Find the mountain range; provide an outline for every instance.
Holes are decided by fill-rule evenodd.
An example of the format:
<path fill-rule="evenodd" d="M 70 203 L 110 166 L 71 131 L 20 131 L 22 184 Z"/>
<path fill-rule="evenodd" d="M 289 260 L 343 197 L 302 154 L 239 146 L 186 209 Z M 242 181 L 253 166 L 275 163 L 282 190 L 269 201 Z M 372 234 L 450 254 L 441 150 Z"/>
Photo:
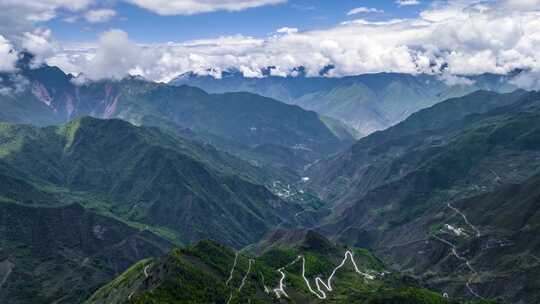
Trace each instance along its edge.
<path fill-rule="evenodd" d="M 171 243 L 148 231 L 140 231 L 110 217 L 100 215 L 75 204 L 56 207 L 32 207 L 5 201 L 3 198 L 0 203 L 0 299 L 2 303 L 80 303 L 89 297 L 95 290 L 113 279 L 130 266 L 142 259 L 163 255 L 174 247 Z"/>
<path fill-rule="evenodd" d="M 517 88 L 511 83 L 512 75 L 507 76 L 491 74 L 447 78 L 434 75 L 421 74 L 417 75 L 393 73 L 381 73 L 335 78 L 322 76 L 318 77 L 307 77 L 300 67 L 298 75 L 285 77 L 273 76 L 267 71 L 263 77 L 244 77 L 242 73 L 237 71 L 224 72 L 218 77 L 188 73 L 182 74 L 169 83 L 175 85 L 188 85 L 201 88 L 210 93 L 237 92 L 250 92 L 273 98 L 343 121 L 356 131 L 356 136 L 362 137 L 394 125 L 421 109 L 426 108 L 446 99 L 463 96 L 478 90 L 487 90 L 499 92 L 511 92 Z"/>
<path fill-rule="evenodd" d="M 29 123 L 40 126 L 56 125 L 68 122 L 77 117 L 88 116 L 105 119 L 119 118 L 137 125 L 156 126 L 174 133 L 208 143 L 260 165 L 282 166 L 294 162 L 299 163 L 296 169 L 314 160 L 346 148 L 354 139 L 349 128 L 340 122 L 282 102 L 252 94 L 242 93 L 209 94 L 199 89 L 186 86 L 179 87 L 146 81 L 132 76 L 122 80 L 109 80 L 93 82 L 82 82 L 79 78 L 66 74 L 58 68 L 45 65 L 35 68 L 30 67 L 31 55 L 27 54 L 19 62 L 20 70 L 12 73 L 0 73 L 0 108 L 0 121 L 15 123 Z M 274 154 L 274 150 L 284 150 L 282 154 Z"/>
<path fill-rule="evenodd" d="M 125 121 L 115 119 L 107 120 L 84 117 L 59 126 L 39 127 L 27 125 L 0 123 L 0 239 L 0 302 L 17 303 L 80 303 L 99 287 L 111 280 L 140 259 L 162 256 L 174 246 L 193 243 L 203 239 L 211 239 L 239 248 L 257 241 L 270 229 L 277 226 L 291 226 L 302 222 L 303 217 L 294 215 L 306 211 L 308 221 L 314 217 L 309 213 L 320 208 L 311 201 L 302 201 L 302 195 L 280 198 L 263 184 L 274 175 L 211 147 L 203 146 L 151 127 L 136 127 Z"/>
<path fill-rule="evenodd" d="M 533 188 L 537 186 L 540 163 L 539 137 L 540 115 L 540 93 L 517 91 L 508 95 L 480 91 L 464 97 L 446 101 L 414 114 L 410 118 L 390 129 L 375 133 L 357 142 L 349 151 L 311 166 L 311 188 L 333 203 L 334 213 L 319 230 L 342 242 L 371 249 L 386 262 L 427 282 L 428 286 L 454 294 L 468 295 L 473 298 L 500 298 L 513 303 L 534 303 L 539 301 L 538 294 L 533 292 L 540 264 L 537 258 L 540 248 L 532 236 L 537 234 L 538 198 Z"/>
<path fill-rule="evenodd" d="M 384 266 L 367 251 L 353 248 L 349 249 L 338 247 L 314 232 L 296 231 L 278 234 L 280 239 L 296 239 L 294 243 L 285 241 L 279 246 L 266 247 L 265 251 L 257 256 L 233 251 L 216 243 L 210 242 L 202 242 L 186 248 L 176 250 L 159 259 L 141 261 L 112 282 L 99 290 L 86 302 L 87 304 L 110 303 L 276 303 L 320 303 L 324 302 L 337 303 L 413 303 L 434 304 L 467 303 L 463 301 L 445 299 L 443 295 L 420 288 L 414 281 L 386 271 Z M 268 237 L 275 240 L 275 234 Z"/>
<path fill-rule="evenodd" d="M 227 163 L 228 158 L 215 155 L 214 151 L 192 150 L 188 142 L 154 128 L 137 127 L 120 120 L 105 120 L 85 117 L 57 127 L 36 127 L 25 125 L 0 124 L 0 161 L 18 170 L 12 176 L 35 186 L 36 194 L 29 198 L 27 193 L 1 193 L 6 199 L 30 205 L 54 205 L 49 198 L 56 198 L 61 203 L 80 202 L 86 206 L 131 221 L 150 226 L 168 229 L 183 244 L 207 238 L 218 239 L 226 244 L 237 246 L 247 245 L 255 241 L 271 227 L 292 220 L 293 214 L 302 210 L 300 205 L 283 201 L 257 182 L 263 183 L 265 176 L 259 169 L 239 160 Z"/>
<path fill-rule="evenodd" d="M 517 90 L 506 93 L 479 91 L 463 96 L 474 85 L 447 87 L 441 79 L 426 75 L 377 74 L 344 78 L 270 77 L 246 80 L 230 74 L 217 81 L 189 74 L 182 80 L 196 79 L 220 86 L 236 80 L 249 86 L 272 89 L 273 84 L 285 87 L 282 98 L 292 105 L 251 93 L 207 92 L 192 86 L 155 83 L 131 76 L 122 80 L 84 81 L 50 66 L 32 67 L 23 55 L 17 71 L 0 75 L 0 302 L 15 303 L 309 303 L 491 303 L 534 303 L 540 301 L 538 290 L 540 245 L 537 241 L 540 170 L 540 93 Z M 397 114 L 398 104 L 405 104 L 406 111 L 419 111 L 396 116 L 354 140 L 356 133 L 339 120 L 347 120 L 339 115 L 317 114 L 296 101 L 347 86 L 368 105 Z M 511 85 L 500 76 L 486 75 L 475 77 L 474 84 L 498 91 L 511 91 Z M 366 99 L 356 88 L 365 87 L 388 99 Z M 356 103 L 354 108 L 366 115 L 366 122 L 374 117 Z M 295 101 L 285 96 L 294 91 Z"/>

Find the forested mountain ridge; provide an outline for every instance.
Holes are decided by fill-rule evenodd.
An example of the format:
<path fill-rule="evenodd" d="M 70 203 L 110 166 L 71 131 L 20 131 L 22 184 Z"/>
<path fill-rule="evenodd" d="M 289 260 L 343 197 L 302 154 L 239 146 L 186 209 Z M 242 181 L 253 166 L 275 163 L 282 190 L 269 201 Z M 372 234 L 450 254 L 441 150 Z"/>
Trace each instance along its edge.
<path fill-rule="evenodd" d="M 349 151 L 311 166 L 313 187 L 320 190 L 321 195 L 334 198 L 334 213 L 319 230 L 345 243 L 371 248 L 378 255 L 401 271 L 409 271 L 439 290 L 444 290 L 451 295 L 467 295 L 473 298 L 500 298 L 510 302 L 537 301 L 537 294 L 530 289 L 531 281 L 519 281 L 523 277 L 536 277 L 538 246 L 526 236 L 537 232 L 535 223 L 537 199 L 533 190 L 540 168 L 539 132 L 540 120 L 540 95 L 536 92 L 517 91 L 511 94 L 479 92 L 461 98 L 449 100 L 417 113 L 395 127 L 376 133 L 357 142 Z M 508 281 L 519 282 L 507 288 Z M 512 269 L 511 264 L 521 266 Z"/>
<path fill-rule="evenodd" d="M 361 303 L 365 304 L 390 303 L 454 304 L 461 303 L 474 303 L 452 299 L 446 299 L 443 295 L 421 288 L 412 280 L 385 271 L 385 267 L 366 250 L 360 249 L 339 247 L 312 231 L 300 233 L 296 244 L 281 242 L 282 246 L 267 247 L 264 253 L 255 256 L 231 250 L 214 242 L 201 242 L 193 246 L 174 250 L 166 256 L 160 259 L 141 261 L 116 279 L 96 292 L 86 303 L 91 304 L 106 303 L 110 304 L 129 303 L 277 303 Z"/>
<path fill-rule="evenodd" d="M 58 207 L 48 207 L 28 206 L 11 202 L 5 202 L 5 198 L 0 198 L 0 302 L 5 303 L 21 304 L 32 303 L 80 303 L 90 296 L 95 290 L 141 259 L 159 256 L 171 250 L 173 244 L 148 231 L 140 231 L 110 217 L 99 215 L 75 204 Z"/>
<path fill-rule="evenodd" d="M 267 146 L 285 149 L 304 164 L 347 147 L 354 139 L 348 128 L 339 122 L 322 117 L 315 113 L 272 99 L 253 94 L 242 93 L 208 94 L 200 89 L 186 86 L 176 87 L 132 77 L 121 80 L 86 81 L 64 73 L 58 68 L 45 65 L 35 68 L 25 66 L 24 61 L 32 59 L 22 57 L 19 71 L 8 73 L 0 73 L 0 85 L 3 89 L 0 99 L 0 106 L 3 110 L 0 114 L 0 121 L 12 123 L 28 123 L 43 126 L 65 123 L 79 116 L 91 116 L 99 118 L 119 118 L 137 125 L 157 126 L 183 136 L 190 136 L 200 141 L 207 142 L 243 157 L 265 163 L 271 163 L 264 158 L 273 156 L 263 148 Z M 287 158 L 278 161 L 288 162 Z"/>
<path fill-rule="evenodd" d="M 503 75 L 485 74 L 476 76 L 456 77 L 450 81 L 441 76 L 424 74 L 417 75 L 394 73 L 380 73 L 341 77 L 306 77 L 300 67 L 298 75 L 283 77 L 266 74 L 262 77 L 249 78 L 237 71 L 223 72 L 221 77 L 203 76 L 192 73 L 186 73 L 169 82 L 174 85 L 188 85 L 198 87 L 212 93 L 235 92 L 250 92 L 277 99 L 343 121 L 355 129 L 359 136 L 366 136 L 376 131 L 385 129 L 400 122 L 415 112 L 449 98 L 463 96 L 478 90 L 487 90 L 499 92 L 510 92 L 518 88 L 509 82 L 514 75 Z"/>
<path fill-rule="evenodd" d="M 52 196 L 64 202 L 83 201 L 85 206 L 96 208 L 127 220 L 172 230 L 182 242 L 191 242 L 205 238 L 214 238 L 238 247 L 255 241 L 270 227 L 292 219 L 294 213 L 303 210 L 298 204 L 284 202 L 256 181 L 265 177 L 257 176 L 258 171 L 241 162 L 231 164 L 210 158 L 205 154 L 195 154 L 184 141 L 153 128 L 137 127 L 120 120 L 102 120 L 85 117 L 61 126 L 40 128 L 24 125 L 0 124 L 0 160 L 17 170 L 15 177 L 28 183 L 38 185 L 36 199 L 25 199 L 26 192 L 10 194 L 11 198 L 31 205 L 38 204 Z M 238 219 L 234 224 L 231 219 Z"/>

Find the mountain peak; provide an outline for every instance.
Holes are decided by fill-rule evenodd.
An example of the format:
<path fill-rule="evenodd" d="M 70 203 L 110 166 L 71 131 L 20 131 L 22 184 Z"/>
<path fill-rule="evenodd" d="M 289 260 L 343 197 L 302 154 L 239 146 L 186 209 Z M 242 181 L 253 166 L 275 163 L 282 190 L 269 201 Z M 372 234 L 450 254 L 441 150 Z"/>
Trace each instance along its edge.
<path fill-rule="evenodd" d="M 335 244 L 314 230 L 301 228 L 299 229 L 276 229 L 271 231 L 263 238 L 261 242 L 254 247 L 254 252 L 262 252 L 274 248 L 281 248 L 285 247 L 298 249 L 302 251 L 309 251 L 327 254 L 336 253 L 339 251 Z"/>
<path fill-rule="evenodd" d="M 35 57 L 32 53 L 25 51 L 19 53 L 17 63 L 16 61 L 16 66 L 17 68 L 22 70 L 26 70 L 31 68 L 32 62 L 35 58 Z"/>

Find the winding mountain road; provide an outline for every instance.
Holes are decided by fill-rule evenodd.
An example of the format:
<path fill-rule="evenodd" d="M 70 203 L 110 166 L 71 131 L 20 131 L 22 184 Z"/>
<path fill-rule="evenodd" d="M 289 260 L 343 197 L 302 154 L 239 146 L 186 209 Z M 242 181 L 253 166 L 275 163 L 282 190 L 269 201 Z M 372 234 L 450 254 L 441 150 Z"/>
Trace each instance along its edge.
<path fill-rule="evenodd" d="M 502 180 L 502 179 L 499 174 L 496 173 L 493 169 L 489 169 L 490 171 L 494 176 L 495 181 L 497 184 L 501 184 Z"/>
<path fill-rule="evenodd" d="M 149 272 L 148 271 L 150 267 L 150 265 L 146 265 L 143 270 L 143 272 L 146 278 L 150 277 L 149 276 Z"/>
<path fill-rule="evenodd" d="M 4 284 L 5 284 L 11 273 L 13 269 L 14 266 L 15 265 L 8 260 L 6 260 L 0 263 L 0 275 L 1 273 L 2 277 L 0 277 L 0 290 Z"/>
<path fill-rule="evenodd" d="M 237 264 L 238 257 L 239 253 L 237 251 L 235 254 L 235 257 L 233 265 L 230 271 L 230 273 L 229 277 L 226 282 L 227 287 L 230 282 L 232 280 L 234 271 Z"/>
<path fill-rule="evenodd" d="M 298 262 L 302 257 L 303 256 L 298 256 L 295 260 L 283 267 L 278 269 L 277 272 L 278 272 L 282 275 L 281 276 L 278 287 L 273 290 L 276 295 L 277 298 L 280 299 L 282 295 L 288 298 L 289 297 L 287 293 L 285 291 L 285 286 L 284 281 L 286 277 L 284 270 Z"/>
<path fill-rule="evenodd" d="M 432 235 L 435 239 L 451 247 L 451 251 L 453 256 L 454 256 L 459 260 L 463 262 L 464 262 L 467 267 L 472 273 L 465 285 L 471 294 L 478 298 L 483 299 L 485 299 L 475 291 L 472 289 L 471 284 L 474 279 L 478 276 L 478 272 L 472 266 L 469 260 L 466 258 L 460 255 L 457 251 L 457 246 L 449 241 L 435 235 Z"/>
<path fill-rule="evenodd" d="M 485 299 L 473 289 L 471 285 L 474 280 L 479 274 L 467 258 L 459 254 L 457 249 L 457 245 L 445 239 L 434 234 L 429 235 L 438 241 L 443 243 L 451 248 L 451 254 L 460 261 L 463 262 L 472 274 L 466 282 L 465 286 L 472 295 L 476 297 L 481 299 Z M 470 222 L 467 217 L 462 211 L 448 203 L 447 202 L 446 206 L 457 214 L 461 216 L 464 221 L 474 232 L 476 238 L 481 237 L 481 233 L 479 229 Z M 469 237 L 460 227 L 456 228 L 446 223 L 446 228 L 453 232 L 457 236 Z"/>
<path fill-rule="evenodd" d="M 333 291 L 332 284 L 332 280 L 339 269 L 343 267 L 349 258 L 354 267 L 356 273 L 360 274 L 366 279 L 372 280 L 376 277 L 367 273 L 362 272 L 357 265 L 352 252 L 350 251 L 346 251 L 343 259 L 339 265 L 334 269 L 326 282 L 319 277 L 315 277 L 316 290 L 312 288 L 310 281 L 306 276 L 306 261 L 304 256 L 299 256 L 292 262 L 286 266 L 282 268 L 278 269 L 282 276 L 279 282 L 279 286 L 274 291 L 279 299 L 283 295 L 287 297 L 288 296 L 284 289 L 285 287 L 284 281 L 287 276 L 283 270 L 291 266 L 296 263 L 300 260 L 302 260 L 302 276 L 305 283 L 309 291 L 318 298 L 322 300 L 327 299 L 327 293 Z"/>
<path fill-rule="evenodd" d="M 269 287 L 265 284 L 265 278 L 262 272 L 259 271 L 260 277 L 261 275 L 262 282 L 264 289 L 265 293 L 269 294 L 271 291 Z"/>
<path fill-rule="evenodd" d="M 249 259 L 248 264 L 248 269 L 246 273 L 242 279 L 241 284 L 238 289 L 238 292 L 242 292 L 241 291 L 245 284 L 247 278 L 251 271 L 252 265 L 254 261 L 253 259 Z"/>
<path fill-rule="evenodd" d="M 312 288 L 310 281 L 306 276 L 306 260 L 304 256 L 300 255 L 296 257 L 293 261 L 277 270 L 277 271 L 281 276 L 277 287 L 272 290 L 266 286 L 262 272 L 258 272 L 261 276 L 265 292 L 267 293 L 274 292 L 275 296 L 279 299 L 282 297 L 290 298 L 285 290 L 286 284 L 285 286 L 286 275 L 285 270 L 302 260 L 302 277 L 310 292 L 318 298 L 322 300 L 327 299 L 327 293 L 333 291 L 332 281 L 338 270 L 342 268 L 346 263 L 350 259 L 356 273 L 361 275 L 365 279 L 372 280 L 376 278 L 372 275 L 361 271 L 356 262 L 352 251 L 347 250 L 344 255 L 343 259 L 339 265 L 335 267 L 326 282 L 319 277 L 315 278 L 316 289 Z M 252 267 L 255 262 L 255 259 L 248 259 L 248 269 L 243 277 L 240 285 L 237 290 L 237 292 L 241 292 L 246 283 L 248 277 L 251 272 Z M 227 287 L 234 276 L 233 275 L 238 263 L 238 253 L 236 253 L 234 261 L 230 271 L 229 277 L 226 282 Z M 233 289 L 226 304 L 230 303 L 233 298 L 235 292 Z"/>
<path fill-rule="evenodd" d="M 356 273 L 360 274 L 366 279 L 373 280 L 375 276 L 360 271 L 354 259 L 353 253 L 350 251 L 346 251 L 343 259 L 341 263 L 334 269 L 326 282 L 325 282 L 319 277 L 315 277 L 316 288 L 317 286 L 317 292 L 312 288 L 310 283 L 305 274 L 305 259 L 306 258 L 302 257 L 302 276 L 310 292 L 319 298 L 323 300 L 327 298 L 327 292 L 333 292 L 332 284 L 332 280 L 338 270 L 344 266 L 346 262 L 349 257 L 354 267 Z M 320 288 L 322 284 L 323 288 Z"/>
<path fill-rule="evenodd" d="M 461 216 L 464 220 L 467 225 L 475 232 L 476 236 L 477 237 L 481 237 L 481 233 L 479 229 L 470 223 L 467 217 L 463 212 L 458 209 L 454 207 L 449 203 L 447 203 L 447 207 L 449 208 Z"/>
<path fill-rule="evenodd" d="M 246 281 L 248 277 L 251 272 L 252 266 L 255 261 L 254 259 L 249 259 L 248 262 L 248 268 L 243 278 L 242 279 L 241 283 L 237 290 L 240 293 L 245 285 Z M 233 267 L 231 269 L 229 277 L 226 283 L 227 287 L 233 276 L 234 271 L 237 265 L 239 252 L 238 254 L 238 251 L 235 255 L 235 259 L 233 263 Z M 232 290 L 228 299 L 227 304 L 229 304 L 232 299 L 234 295 L 234 290 Z"/>

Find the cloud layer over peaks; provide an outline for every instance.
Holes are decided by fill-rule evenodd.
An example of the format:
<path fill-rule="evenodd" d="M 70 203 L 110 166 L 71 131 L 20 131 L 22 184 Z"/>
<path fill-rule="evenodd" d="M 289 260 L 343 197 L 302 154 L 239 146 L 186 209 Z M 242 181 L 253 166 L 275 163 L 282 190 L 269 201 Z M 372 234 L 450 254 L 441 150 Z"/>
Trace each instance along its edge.
<path fill-rule="evenodd" d="M 129 2 L 136 5 L 162 15 L 191 15 L 193 14 L 211 12 L 221 10 L 232 11 L 236 11 L 268 5 L 278 4 L 287 2 L 287 0 L 126 0 Z"/>
<path fill-rule="evenodd" d="M 1 35 L 0 36 L 0 72 L 11 71 L 13 70 L 16 62 L 18 58 L 17 53 L 13 50 L 13 46 Z"/>
<path fill-rule="evenodd" d="M 488 1 L 456 0 L 446 2 L 440 1 L 428 6 L 416 18 L 400 19 L 365 19 L 363 14 L 376 12 L 366 7 L 354 9 L 348 20 L 330 28 L 306 31 L 293 27 L 276 27 L 276 31 L 265 37 L 252 37 L 240 34 L 207 39 L 144 45 L 131 41 L 127 33 L 121 30 L 109 30 L 102 34 L 96 42 L 82 45 L 46 43 L 51 35 L 44 30 L 31 30 L 20 36 L 27 45 L 41 53 L 49 64 L 59 66 L 66 71 L 76 74 L 84 73 L 89 79 L 120 78 L 133 73 L 157 81 L 168 81 L 180 74 L 191 71 L 201 74 L 209 74 L 219 77 L 222 71 L 233 69 L 241 71 L 246 77 L 263 77 L 262 70 L 271 67 L 270 74 L 278 76 L 293 75 L 299 66 L 304 66 L 307 76 L 318 76 L 322 70 L 331 77 L 381 72 L 424 73 L 440 74 L 447 82 L 466 84 L 466 79 L 458 76 L 486 73 L 506 74 L 517 69 L 527 70 L 527 78 L 515 79 L 522 87 L 533 88 L 539 84 L 535 77 L 540 76 L 540 0 L 510 0 Z M 188 14 L 217 10 L 237 10 L 286 2 L 281 0 L 208 0 L 204 1 L 182 0 L 165 1 L 155 0 L 127 0 L 160 14 Z M 76 0 L 69 6 L 61 0 L 52 1 L 70 10 L 90 9 L 88 1 Z M 413 1 L 398 1 L 400 5 L 410 5 Z M 11 46 L 15 43 L 4 40 L 3 44 Z M 344 19 L 348 11 L 343 11 Z"/>
<path fill-rule="evenodd" d="M 115 70 L 109 74 L 117 76 L 131 71 L 153 80 L 167 81 L 181 73 L 192 71 L 202 74 L 212 73 L 218 76 L 222 70 L 235 69 L 242 71 L 247 77 L 262 77 L 262 70 L 273 65 L 271 73 L 275 75 L 289 75 L 299 66 L 305 67 L 308 76 L 315 76 L 329 65 L 335 67 L 327 72 L 328 76 L 339 76 L 378 72 L 431 73 L 443 73 L 447 75 L 466 75 L 486 73 L 504 74 L 519 69 L 540 71 L 540 12 L 531 9 L 537 1 L 517 0 L 508 0 L 498 2 L 455 1 L 430 7 L 414 19 L 371 21 L 363 19 L 356 19 L 325 30 L 303 31 L 292 28 L 282 28 L 265 38 L 256 38 L 239 35 L 175 43 L 134 46 L 134 43 L 120 43 L 113 53 L 109 44 L 104 44 L 102 40 L 93 48 L 64 51 L 51 57 L 50 61 L 72 72 L 83 72 L 88 75 L 107 76 L 107 72 L 96 72 L 92 60 L 100 59 L 109 62 L 102 67 Z M 107 61 L 107 54 L 112 53 L 117 56 L 123 52 L 125 53 L 121 61 Z M 129 40 L 124 32 L 123 39 Z M 121 68 L 112 67 L 117 63 Z"/>

